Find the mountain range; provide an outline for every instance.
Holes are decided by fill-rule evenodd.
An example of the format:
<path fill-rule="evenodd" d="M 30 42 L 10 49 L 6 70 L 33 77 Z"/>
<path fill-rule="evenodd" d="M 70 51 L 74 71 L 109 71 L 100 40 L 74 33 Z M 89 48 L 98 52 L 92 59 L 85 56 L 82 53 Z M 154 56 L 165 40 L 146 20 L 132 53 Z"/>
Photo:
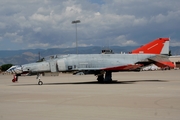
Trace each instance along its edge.
<path fill-rule="evenodd" d="M 51 48 L 49 49 L 36 49 L 18 50 L 0 50 L 0 66 L 4 64 L 12 64 L 16 65 L 17 64 L 19 65 L 28 63 L 35 62 L 42 58 L 46 58 L 47 56 L 61 54 L 76 54 L 77 52 L 76 48 Z M 122 53 L 127 53 L 136 48 L 138 47 L 136 46 L 129 46 L 125 47 L 115 46 L 105 47 L 95 46 L 92 46 L 88 47 L 78 47 L 78 54 L 100 54 L 102 49 L 109 49 L 113 50 L 114 53 L 119 53 L 124 52 Z M 173 55 L 180 55 L 180 47 L 170 47 L 171 53 Z"/>

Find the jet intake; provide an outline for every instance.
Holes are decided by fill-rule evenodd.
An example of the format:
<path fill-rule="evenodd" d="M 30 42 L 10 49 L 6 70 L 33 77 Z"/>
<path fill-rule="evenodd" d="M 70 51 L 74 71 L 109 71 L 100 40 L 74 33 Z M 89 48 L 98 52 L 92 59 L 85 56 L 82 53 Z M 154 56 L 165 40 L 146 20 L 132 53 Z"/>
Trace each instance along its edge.
<path fill-rule="evenodd" d="M 57 61 L 57 66 L 59 71 L 67 71 L 69 69 L 66 68 L 65 61 L 64 59 L 60 59 L 58 60 Z"/>
<path fill-rule="evenodd" d="M 58 72 L 57 65 L 57 60 L 53 60 L 49 62 L 50 64 L 50 66 L 51 72 L 55 73 L 53 72 Z"/>

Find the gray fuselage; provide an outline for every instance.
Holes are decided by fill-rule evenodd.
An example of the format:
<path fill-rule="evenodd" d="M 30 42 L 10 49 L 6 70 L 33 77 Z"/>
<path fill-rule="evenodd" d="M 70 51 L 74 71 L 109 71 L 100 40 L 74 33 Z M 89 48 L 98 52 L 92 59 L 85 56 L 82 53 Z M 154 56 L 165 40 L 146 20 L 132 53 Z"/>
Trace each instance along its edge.
<path fill-rule="evenodd" d="M 68 71 L 72 71 L 91 70 L 102 70 L 106 68 L 116 67 L 126 65 L 131 65 L 135 64 L 135 63 L 146 59 L 147 58 L 154 56 L 156 55 L 154 54 L 70 54 L 68 55 L 60 55 L 46 61 L 35 63 L 33 63 L 22 65 L 22 69 L 23 71 L 40 72 L 53 72 Z"/>

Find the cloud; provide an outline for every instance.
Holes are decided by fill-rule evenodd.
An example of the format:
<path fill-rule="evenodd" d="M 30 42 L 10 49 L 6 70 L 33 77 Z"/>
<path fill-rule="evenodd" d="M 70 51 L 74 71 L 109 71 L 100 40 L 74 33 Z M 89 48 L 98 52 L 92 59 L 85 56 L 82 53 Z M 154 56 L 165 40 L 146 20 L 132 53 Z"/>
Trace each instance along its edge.
<path fill-rule="evenodd" d="M 0 41 L 2 41 L 2 37 L 0 37 Z"/>
<path fill-rule="evenodd" d="M 166 15 L 160 14 L 156 15 L 158 16 L 153 16 L 150 21 L 153 22 L 159 23 L 168 22 L 172 20 L 180 20 L 180 10 L 176 11 L 168 11 Z"/>
<path fill-rule="evenodd" d="M 30 48 L 38 48 L 41 47 L 39 48 L 44 47 L 48 47 L 50 45 L 47 43 L 32 43 L 27 46 Z"/>
<path fill-rule="evenodd" d="M 18 35 L 18 33 L 7 33 L 3 36 L 11 40 L 11 42 L 18 43 L 24 42 L 23 41 L 23 36 Z"/>
<path fill-rule="evenodd" d="M 170 36 L 174 38 L 178 41 L 180 38 L 179 33 L 180 29 L 178 26 L 180 23 L 180 9 L 179 7 L 180 1 L 178 0 L 169 1 L 169 0 L 158 1 L 154 0 L 149 1 L 139 0 L 134 1 L 134 0 L 77 0 L 52 0 L 54 1 L 46 0 L 32 0 L 28 1 L 14 0 L 8 0 L 4 1 L 0 0 L 2 6 L 0 9 L 0 38 L 1 49 L 6 49 L 7 41 L 13 44 L 12 49 L 19 49 L 21 46 L 25 48 L 36 48 L 43 47 L 41 48 L 62 47 L 73 47 L 76 39 L 76 31 L 75 24 L 70 24 L 74 20 L 79 20 L 82 22 L 77 24 L 78 42 L 78 46 L 93 46 L 91 45 L 107 46 L 110 42 L 112 46 L 113 45 L 129 46 L 130 45 L 140 45 L 148 42 L 159 37 L 168 37 Z"/>
<path fill-rule="evenodd" d="M 180 46 L 180 41 L 176 39 L 171 39 L 170 41 L 170 45 L 173 46 Z"/>
<path fill-rule="evenodd" d="M 120 35 L 122 36 L 119 36 L 115 38 L 115 42 L 114 45 L 115 45 L 118 46 L 116 45 L 121 46 L 137 46 L 138 45 L 135 41 L 127 39 L 128 38 L 124 35 Z"/>
<path fill-rule="evenodd" d="M 5 23 L 1 22 L 0 23 L 0 27 L 1 29 L 5 29 L 6 27 Z"/>

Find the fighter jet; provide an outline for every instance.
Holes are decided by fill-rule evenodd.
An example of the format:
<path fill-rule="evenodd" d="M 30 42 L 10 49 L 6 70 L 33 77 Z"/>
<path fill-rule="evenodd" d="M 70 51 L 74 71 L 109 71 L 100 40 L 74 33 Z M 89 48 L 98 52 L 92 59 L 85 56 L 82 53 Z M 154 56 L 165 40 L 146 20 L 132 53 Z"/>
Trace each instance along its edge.
<path fill-rule="evenodd" d="M 20 66 L 13 66 L 6 71 L 12 73 L 13 73 L 14 77 L 12 81 L 14 82 L 18 81 L 18 76 L 25 73 L 37 73 L 38 84 L 42 86 L 43 83 L 40 78 L 40 75 L 47 72 L 74 72 L 74 74 L 80 74 L 78 73 L 88 74 L 92 74 L 96 76 L 98 82 L 112 82 L 112 72 L 127 71 L 135 70 L 138 68 L 142 67 L 143 65 L 140 61 L 146 60 L 150 60 L 158 55 L 164 55 L 169 53 L 169 38 L 159 38 L 155 40 L 145 45 L 144 45 L 128 54 L 78 54 L 60 55 L 56 55 L 51 58 L 51 59 L 41 62 L 25 64 Z"/>

